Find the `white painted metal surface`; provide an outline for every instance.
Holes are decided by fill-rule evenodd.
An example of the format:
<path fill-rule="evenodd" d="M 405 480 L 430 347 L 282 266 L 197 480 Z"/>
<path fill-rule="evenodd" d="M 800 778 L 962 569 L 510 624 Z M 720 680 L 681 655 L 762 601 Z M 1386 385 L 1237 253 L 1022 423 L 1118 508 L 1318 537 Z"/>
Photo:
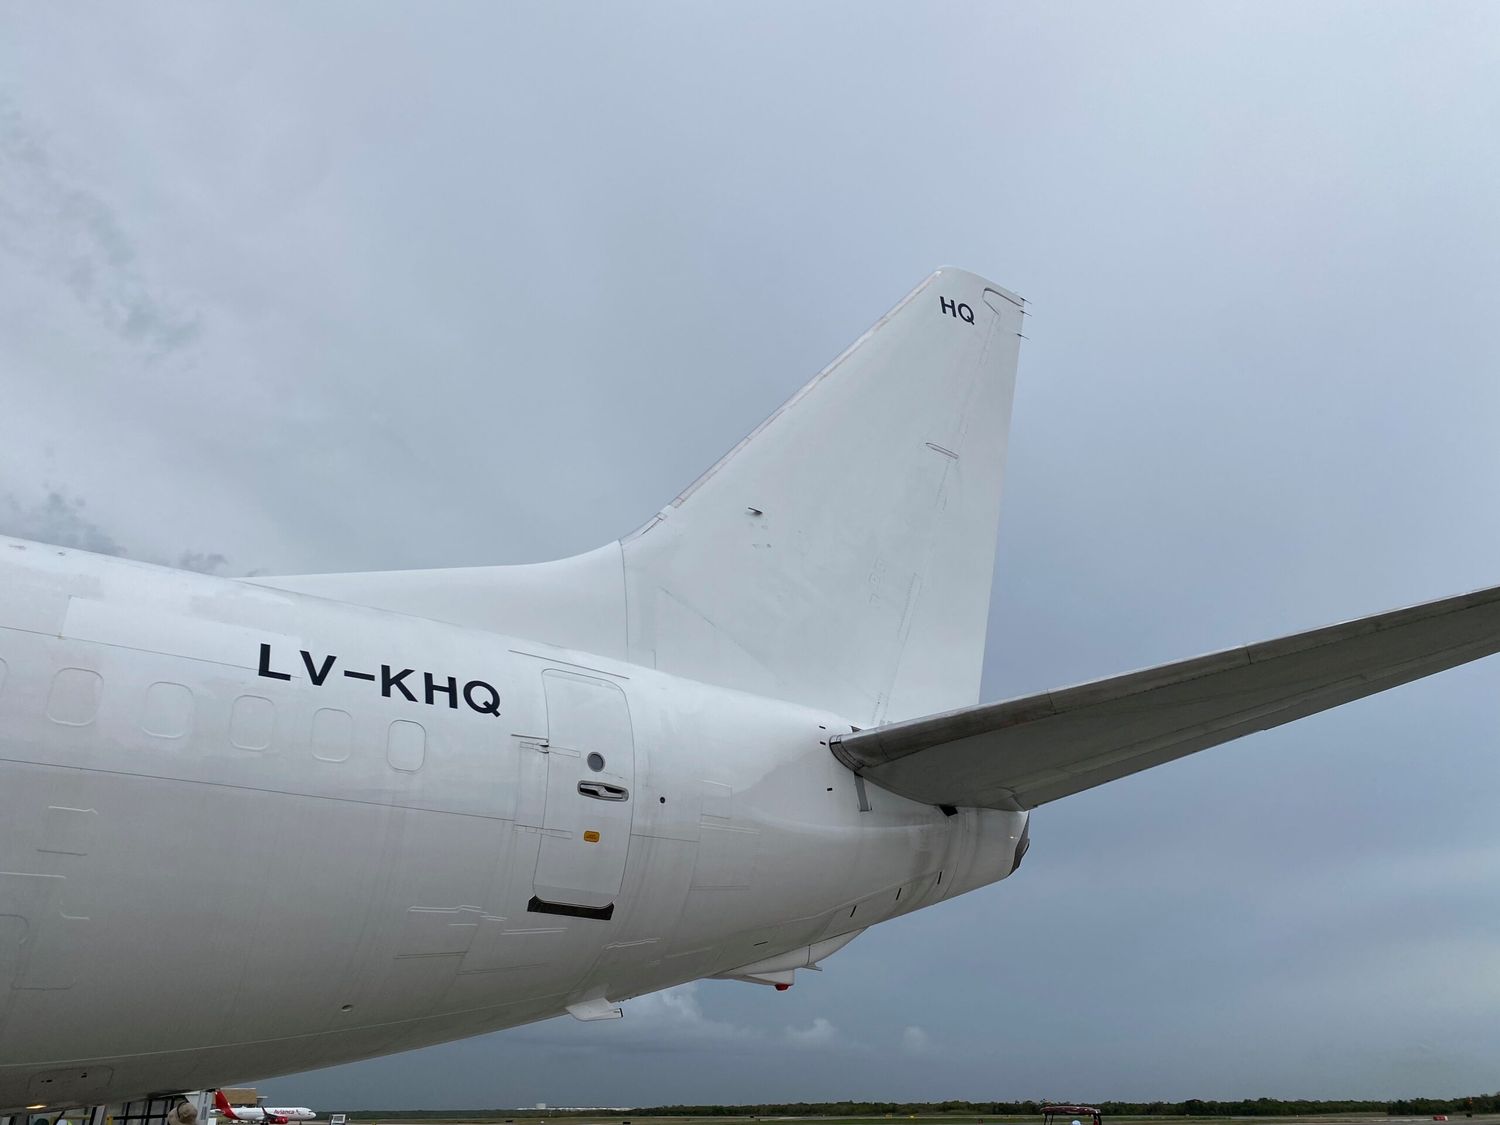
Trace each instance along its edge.
<path fill-rule="evenodd" d="M 0 554 L 0 1107 L 95 1103 L 331 1065 L 559 1015 L 609 1019 L 628 998 L 708 975 L 785 984 L 873 924 L 1006 877 L 1025 851 L 1027 812 L 939 806 L 868 784 L 835 759 L 829 744 L 857 728 L 976 704 L 1021 308 L 1014 296 L 969 273 L 940 270 L 638 534 L 575 559 L 532 567 L 232 581 L 5 539 Z"/>
<path fill-rule="evenodd" d="M 1500 586 L 1031 697 L 954 711 L 833 738 L 833 751 L 846 765 L 892 791 L 929 803 L 1026 810 L 1260 730 L 1265 730 L 1500 651 Z"/>
<path fill-rule="evenodd" d="M 632 819 L 634 778 L 634 745 L 628 705 L 623 691 L 616 683 L 556 668 L 543 672 L 548 722 L 546 807 L 534 883 L 535 896 L 546 903 L 604 909 L 613 904 L 621 888 Z"/>
<path fill-rule="evenodd" d="M 1022 817 L 971 811 L 958 816 L 880 793 L 861 814 L 852 777 L 826 750 L 836 715 L 484 632 L 206 577 L 14 541 L 0 541 L 0 619 L 26 625 L 1 629 L 4 836 L 0 838 L 0 974 L 0 1095 L 6 1104 L 113 1101 L 133 1091 L 216 1085 L 242 1074 L 264 1076 L 420 1045 L 558 1014 L 583 1001 L 619 1001 L 862 927 L 867 917 L 909 910 L 1004 874 Z M 617 767 L 625 741 L 610 742 L 604 779 L 629 791 L 628 843 L 609 920 L 533 911 L 549 802 L 547 673 L 609 682 L 628 705 L 636 752 L 633 774 Z M 91 603 L 133 607 L 151 624 L 138 647 L 127 634 L 94 640 Z M 153 733 L 155 685 L 178 684 L 191 694 L 191 712 L 169 733 Z M 572 869 L 573 899 L 613 887 L 615 867 Z M 390 753 L 396 724 L 420 726 L 426 746 L 420 762 Z M 236 730 L 246 699 L 270 709 L 268 721 Z M 329 714 L 347 716 L 347 747 L 327 735 Z M 974 856 L 974 833 L 995 844 L 983 858 Z M 215 995 L 215 1005 L 181 1004 L 183 995 Z M 80 691 L 78 670 L 99 678 Z"/>
<path fill-rule="evenodd" d="M 579 557 L 531 566 L 259 579 L 263 584 L 515 634 L 615 657 L 698 680 L 829 709 L 862 726 L 976 703 L 1023 310 L 1020 298 L 972 274 L 945 268 L 931 276 L 636 534 Z"/>

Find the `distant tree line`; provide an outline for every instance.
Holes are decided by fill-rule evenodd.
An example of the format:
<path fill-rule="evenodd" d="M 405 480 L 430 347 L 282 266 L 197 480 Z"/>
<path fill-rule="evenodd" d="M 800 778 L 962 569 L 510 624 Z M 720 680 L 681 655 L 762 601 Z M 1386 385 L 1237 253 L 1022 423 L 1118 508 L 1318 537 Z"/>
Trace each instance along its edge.
<path fill-rule="evenodd" d="M 1500 1092 L 1451 1098 L 1420 1098 L 1391 1101 L 1371 1099 L 1323 1100 L 1260 1098 L 1228 1101 L 1196 1099 L 1172 1102 L 1086 1101 L 1107 1116 L 1274 1117 L 1369 1113 L 1384 1113 L 1391 1116 L 1500 1112 Z M 636 1109 L 639 1116 L 786 1116 L 790 1117 L 916 1115 L 950 1114 L 981 1117 L 1039 1117 L 1044 1104 L 1075 1104 L 1064 1098 L 1002 1102 L 949 1101 L 918 1103 L 872 1102 L 857 1101 L 727 1106 L 666 1106 Z"/>
<path fill-rule="evenodd" d="M 1392 1117 L 1500 1113 L 1500 1092 L 1489 1094 L 1443 1098 L 1319 1100 L 1262 1098 L 1227 1101 L 1196 1099 L 1172 1102 L 1086 1101 L 1106 1116 L 1277 1117 L 1383 1113 Z M 643 1107 L 630 1110 L 628 1114 L 643 1117 L 820 1117 L 929 1116 L 943 1114 L 980 1118 L 1040 1117 L 1042 1106 L 1049 1104 L 1073 1104 L 1066 1098 L 1036 1101 L 949 1101 L 912 1103 L 851 1101 L 741 1105 L 682 1105 Z M 362 1110 L 350 1112 L 352 1120 L 518 1120 L 534 1118 L 601 1117 L 600 1111 L 513 1109 L 480 1110 Z"/>

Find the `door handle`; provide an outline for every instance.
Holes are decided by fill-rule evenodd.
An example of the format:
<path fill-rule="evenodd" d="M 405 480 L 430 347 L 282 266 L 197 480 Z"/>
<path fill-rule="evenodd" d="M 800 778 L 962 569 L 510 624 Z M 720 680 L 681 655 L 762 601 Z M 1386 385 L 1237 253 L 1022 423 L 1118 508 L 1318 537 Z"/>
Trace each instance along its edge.
<path fill-rule="evenodd" d="M 577 788 L 579 794 L 589 798 L 608 801 L 628 801 L 628 792 L 625 788 L 605 783 L 593 781 L 579 781 Z"/>

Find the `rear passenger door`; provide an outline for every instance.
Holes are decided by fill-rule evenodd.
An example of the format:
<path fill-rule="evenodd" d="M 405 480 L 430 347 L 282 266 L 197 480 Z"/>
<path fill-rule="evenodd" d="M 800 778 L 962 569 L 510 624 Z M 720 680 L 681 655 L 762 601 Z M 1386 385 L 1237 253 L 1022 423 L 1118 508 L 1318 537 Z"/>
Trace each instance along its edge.
<path fill-rule="evenodd" d="M 559 669 L 546 669 L 543 674 L 547 713 L 547 791 L 542 838 L 535 873 L 532 909 L 585 917 L 609 918 L 621 887 L 629 842 L 634 798 L 634 744 L 628 704 L 621 688 L 611 681 Z"/>

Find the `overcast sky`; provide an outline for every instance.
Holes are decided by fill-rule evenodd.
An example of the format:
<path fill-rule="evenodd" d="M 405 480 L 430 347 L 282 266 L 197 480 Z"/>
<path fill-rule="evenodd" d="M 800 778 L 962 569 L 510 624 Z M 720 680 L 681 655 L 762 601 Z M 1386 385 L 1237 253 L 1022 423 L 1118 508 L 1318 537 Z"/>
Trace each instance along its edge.
<path fill-rule="evenodd" d="M 533 561 L 589 549 L 639 525 L 938 264 L 974 269 L 1029 298 L 983 694 L 1012 696 L 1500 582 L 1500 8 L 1492 4 L 727 5 L 267 4 L 62 5 L 0 3 L 0 530 L 231 575 Z M 632 1001 L 614 1024 L 553 1023 L 260 1085 L 276 1102 L 341 1107 L 764 1101 L 768 1099 L 1445 1095 L 1500 1086 L 1500 662 L 1490 660 L 1068 799 L 1035 814 L 1028 862 L 1004 884 L 873 929 L 786 994 L 726 981 Z"/>

